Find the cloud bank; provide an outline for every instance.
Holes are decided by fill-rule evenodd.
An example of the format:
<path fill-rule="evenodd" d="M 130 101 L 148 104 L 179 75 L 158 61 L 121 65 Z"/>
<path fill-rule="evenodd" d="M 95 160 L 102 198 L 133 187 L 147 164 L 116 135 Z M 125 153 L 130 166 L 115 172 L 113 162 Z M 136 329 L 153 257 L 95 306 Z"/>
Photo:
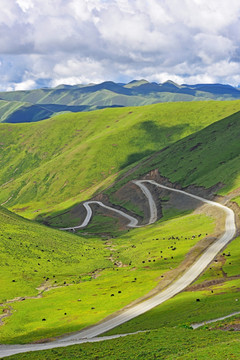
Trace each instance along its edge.
<path fill-rule="evenodd" d="M 240 0 L 231 0 L 231 4 L 226 0 L 67 0 L 1 0 L 0 25 L 0 90 L 30 89 L 42 86 L 56 86 L 60 84 L 70 84 L 99 82 L 107 80 L 126 82 L 134 79 L 145 78 L 150 81 L 162 82 L 169 79 L 181 83 L 211 83 L 216 82 L 229 83 L 236 86 L 240 84 Z"/>

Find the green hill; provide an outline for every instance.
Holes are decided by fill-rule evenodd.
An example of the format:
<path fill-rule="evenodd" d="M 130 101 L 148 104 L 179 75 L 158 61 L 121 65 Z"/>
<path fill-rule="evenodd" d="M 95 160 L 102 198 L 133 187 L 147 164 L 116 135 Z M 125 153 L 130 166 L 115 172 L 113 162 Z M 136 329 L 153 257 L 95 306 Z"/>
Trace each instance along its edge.
<path fill-rule="evenodd" d="M 156 153 L 151 157 L 145 158 L 143 162 L 139 164 L 136 170 L 133 168 L 129 177 L 125 177 L 123 181 L 120 180 L 109 192 L 113 192 L 131 178 L 137 178 L 145 174 L 152 169 L 158 169 L 160 174 L 174 183 L 181 184 L 184 188 L 193 184 L 207 188 L 219 186 L 217 193 L 222 195 L 229 194 L 239 188 L 240 178 L 239 164 L 240 160 L 240 143 L 238 137 L 240 133 L 240 113 L 239 111 L 206 127 L 170 145 L 161 151 Z"/>
<path fill-rule="evenodd" d="M 13 101 L 0 100 L 0 122 L 11 123 L 16 123 L 35 122 L 49 118 L 57 114 L 64 113 L 85 111 L 90 109 L 87 105 L 72 106 L 53 104 L 46 104 L 40 105 L 27 102 Z"/>
<path fill-rule="evenodd" d="M 101 342 L 88 343 L 49 350 L 44 350 L 39 352 L 33 351 L 21 354 L 10 356 L 8 360 L 70 360 L 74 359 L 81 360 L 90 359 L 113 360 L 130 360 L 141 359 L 150 360 L 154 359 L 175 360 L 209 359 L 214 360 L 239 359 L 240 353 L 239 348 L 240 342 L 238 333 L 230 332 L 201 330 L 193 332 L 191 329 L 182 328 L 166 329 L 165 327 L 161 329 L 110 340 Z"/>
<path fill-rule="evenodd" d="M 100 268 L 109 266 L 110 262 L 104 259 L 104 253 L 101 249 L 101 245 L 96 242 L 88 241 L 79 237 L 76 242 L 76 237 L 70 234 L 53 230 L 30 221 L 10 212 L 6 209 L 0 207 L 0 222 L 1 234 L 0 238 L 1 254 L 0 270 L 1 276 L 1 286 L 0 303 L 18 296 L 35 296 L 38 292 L 36 288 L 45 282 L 52 285 L 61 283 L 65 280 L 73 282 L 79 280 L 79 274 L 86 274 L 95 270 L 96 266 Z M 89 251 L 89 258 L 82 257 L 82 253 Z M 93 244 L 98 250 L 96 253 L 93 249 Z M 49 283 L 45 278 L 50 277 Z"/>
<path fill-rule="evenodd" d="M 8 117 L 10 115 L 14 112 L 18 110 L 20 108 L 25 105 L 24 103 L 15 101 L 8 101 L 0 100 L 0 122 L 4 122 Z"/>
<path fill-rule="evenodd" d="M 27 122 L 33 122 L 45 119 L 50 117 L 55 113 L 49 106 L 49 108 L 39 105 L 34 105 L 34 104 L 17 101 L 8 101 L 0 100 L 0 122 L 16 123 Z"/>
<path fill-rule="evenodd" d="M 127 84 L 118 84 L 108 81 L 99 84 L 77 85 L 72 86 L 66 85 L 61 85 L 54 88 L 45 88 L 32 90 L 20 91 L 0 92 L 0 100 L 4 100 L 9 102 L 13 102 L 11 114 L 7 110 L 2 116 L 5 122 L 30 122 L 39 121 L 51 116 L 53 113 L 70 112 L 87 111 L 110 107 L 137 106 L 165 102 L 188 101 L 213 100 L 229 100 L 240 99 L 240 90 L 229 85 L 215 84 L 179 85 L 171 81 L 168 81 L 162 84 L 152 83 L 145 80 L 134 80 Z M 14 115 L 14 107 L 16 107 L 16 102 L 24 103 L 23 109 L 19 109 Z"/>
<path fill-rule="evenodd" d="M 203 128 L 240 110 L 240 101 L 233 102 L 207 102 L 160 104 L 140 107 L 117 109 L 106 109 L 94 112 L 62 115 L 42 122 L 27 124 L 0 124 L 1 152 L 0 180 L 1 186 L 0 203 L 27 217 L 33 218 L 42 213 L 51 213 L 58 210 L 65 209 L 72 205 L 88 198 L 101 189 L 108 186 L 123 173 L 127 167 L 175 142 L 178 147 L 177 141 Z M 168 163 L 167 156 L 164 160 L 161 152 L 160 157 L 164 163 Z M 173 164 L 181 156 L 179 152 L 173 160 Z M 170 162 L 168 171 L 174 171 Z M 180 170 L 179 168 L 174 174 L 175 178 Z M 164 171 L 168 165 L 161 165 Z M 156 168 L 155 164 L 151 164 L 151 168 Z M 171 151 L 166 150 L 169 157 Z"/>
<path fill-rule="evenodd" d="M 186 254 L 201 238 L 193 238 L 193 234 L 214 232 L 215 224 L 212 218 L 205 215 L 183 214 L 175 219 L 161 221 L 153 226 L 138 229 L 123 233 L 115 239 L 110 240 L 106 237 L 80 237 L 46 227 L 20 217 L 0 207 L 0 245 L 1 251 L 0 260 L 0 324 L 1 328 L 0 337 L 0 343 L 18 343 L 28 342 L 79 330 L 98 321 L 147 293 L 156 286 L 159 280 L 159 276 L 165 274 L 171 267 L 175 268 L 183 261 Z M 178 241 L 177 249 L 173 253 L 171 248 L 173 241 L 164 241 L 171 234 L 183 234 L 184 238 Z M 165 257 L 164 261 L 159 258 L 163 253 Z M 146 268 L 145 262 L 150 263 Z M 154 241 L 158 235 L 159 239 Z"/>
<path fill-rule="evenodd" d="M 79 223 L 79 216 L 71 217 L 81 201 L 98 195 L 141 215 L 142 208 L 120 196 L 121 190 L 130 180 L 140 178 L 153 171 L 152 176 L 210 196 L 217 192 L 222 195 L 227 195 L 224 200 L 234 200 L 239 204 L 239 188 L 240 174 L 239 167 L 240 101 L 203 102 L 156 104 L 139 107 L 114 108 L 74 114 L 62 114 L 40 122 L 24 124 L 0 124 L 0 204 L 26 217 L 43 221 L 47 220 L 53 225 Z M 193 207 L 168 206 L 169 198 L 155 194 L 162 203 L 162 218 L 154 224 L 147 227 L 127 231 L 118 218 L 97 210 L 89 227 L 79 232 L 78 236 L 50 228 L 23 218 L 0 206 L 0 325 L 1 329 L 0 343 L 21 343 L 45 339 L 75 331 L 97 322 L 140 297 L 145 295 L 161 281 L 172 281 L 169 273 L 179 276 L 175 269 L 187 258 L 193 260 L 198 257 L 203 248 L 196 243 L 204 238 L 203 234 L 209 234 L 210 240 L 216 233 L 216 218 L 198 213 L 192 213 Z M 96 351 L 102 351 L 103 356 L 135 358 L 142 357 L 151 359 L 153 355 L 190 358 L 206 358 L 207 354 L 214 358 L 216 351 L 220 359 L 229 354 L 226 344 L 231 343 L 231 353 L 237 356 L 238 344 L 237 336 L 231 332 L 224 333 L 219 330 L 201 330 L 194 332 L 189 327 L 191 323 L 227 314 L 238 309 L 237 294 L 239 287 L 239 237 L 229 246 L 191 287 L 164 304 L 113 331 L 118 332 L 149 330 L 146 334 L 138 334 L 132 339 L 142 342 L 137 349 L 133 347 L 131 338 L 93 345 L 46 352 L 46 357 L 70 358 L 78 352 L 82 357 L 97 356 Z M 137 84 L 133 82 L 128 88 L 150 86 L 144 80 Z M 122 96 L 120 86 L 108 84 Z M 166 86 L 173 89 L 178 88 L 176 84 L 167 82 Z M 179 239 L 173 253 L 174 240 L 178 235 Z M 116 354 L 110 349 L 116 345 L 118 350 Z M 217 219 L 217 232 L 220 227 Z M 159 344 L 164 336 L 164 343 Z"/>
<path fill-rule="evenodd" d="M 121 96 L 130 97 L 140 97 L 140 103 L 145 98 L 149 105 L 153 101 L 161 101 L 162 95 L 164 96 L 168 95 L 168 101 L 172 101 L 176 95 L 178 101 L 184 100 L 180 96 L 187 96 L 189 100 L 202 99 L 228 100 L 240 98 L 240 94 L 239 89 L 232 87 L 228 85 L 216 84 L 179 85 L 171 81 L 168 81 L 162 84 L 152 83 L 145 80 L 134 81 L 133 81 L 128 84 L 117 84 L 111 81 L 107 81 L 99 84 L 79 85 L 70 86 L 66 85 L 61 85 L 55 88 L 45 88 L 33 90 L 5 92 L 0 92 L 0 98 L 4 100 L 30 102 L 28 103 L 41 104 L 83 105 L 90 96 L 94 95 L 108 94 L 102 96 L 102 100 L 110 95 L 110 97 L 118 95 L 121 100 Z M 121 105 L 120 103 L 113 101 L 114 105 Z M 138 104 L 134 103 L 134 98 L 133 98 L 132 106 Z M 93 105 L 97 105 L 94 101 L 90 103 Z M 144 98 L 141 100 L 141 95 Z"/>

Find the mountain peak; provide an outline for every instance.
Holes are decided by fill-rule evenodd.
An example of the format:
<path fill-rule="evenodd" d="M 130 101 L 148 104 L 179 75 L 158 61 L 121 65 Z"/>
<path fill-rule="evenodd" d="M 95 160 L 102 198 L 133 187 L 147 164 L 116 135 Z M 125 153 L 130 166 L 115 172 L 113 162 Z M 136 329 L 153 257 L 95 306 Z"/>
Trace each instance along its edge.
<path fill-rule="evenodd" d="M 140 86 L 144 84 L 148 84 L 149 83 L 148 81 L 144 79 L 139 79 L 141 80 L 134 80 L 125 85 L 126 88 L 131 88 Z"/>
<path fill-rule="evenodd" d="M 164 82 L 160 85 L 164 85 L 173 86 L 178 88 L 181 86 L 179 85 L 173 81 L 172 80 L 168 80 Z"/>

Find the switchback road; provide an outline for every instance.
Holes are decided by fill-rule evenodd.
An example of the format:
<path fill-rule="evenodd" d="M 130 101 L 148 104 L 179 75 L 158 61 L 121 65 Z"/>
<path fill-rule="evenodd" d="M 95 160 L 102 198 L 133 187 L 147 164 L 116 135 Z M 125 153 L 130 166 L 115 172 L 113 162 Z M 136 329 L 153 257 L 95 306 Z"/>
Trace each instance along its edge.
<path fill-rule="evenodd" d="M 168 287 L 153 297 L 142 302 L 108 319 L 85 330 L 80 331 L 72 335 L 64 337 L 50 343 L 25 345 L 6 345 L 0 346 L 0 357 L 5 357 L 13 354 L 31 351 L 55 348 L 78 344 L 89 341 L 95 341 L 94 338 L 146 312 L 168 300 L 183 290 L 193 282 L 206 268 L 213 260 L 216 256 L 233 238 L 236 232 L 235 218 L 233 210 L 223 205 L 186 192 L 182 190 L 175 189 L 159 184 L 153 180 L 140 180 L 135 182 L 142 190 L 148 199 L 150 210 L 150 215 L 149 224 L 157 221 L 156 205 L 150 192 L 142 183 L 149 183 L 161 188 L 188 196 L 223 210 L 226 216 L 225 221 L 225 231 L 213 244 L 209 246 L 195 262 L 187 269 L 183 275 Z M 92 211 L 88 204 L 92 202 L 86 202 L 84 206 L 87 210 L 87 216 L 80 227 L 86 226 L 90 220 L 92 215 Z M 138 227 L 138 221 L 128 215 L 124 214 L 130 221 L 129 226 Z M 114 211 L 121 212 L 118 210 L 114 209 L 107 207 Z"/>

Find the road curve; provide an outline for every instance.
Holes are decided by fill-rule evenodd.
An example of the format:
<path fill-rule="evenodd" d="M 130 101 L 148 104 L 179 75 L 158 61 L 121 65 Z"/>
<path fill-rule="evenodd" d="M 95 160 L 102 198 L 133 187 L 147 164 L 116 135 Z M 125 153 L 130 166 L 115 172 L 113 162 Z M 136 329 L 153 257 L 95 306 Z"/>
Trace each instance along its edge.
<path fill-rule="evenodd" d="M 182 190 L 174 189 L 159 184 L 153 180 L 142 180 L 141 182 L 147 182 L 164 189 L 187 195 L 210 205 L 221 208 L 226 213 L 225 226 L 225 233 L 217 239 L 197 260 L 194 264 L 190 266 L 186 272 L 176 281 L 163 291 L 149 299 L 131 308 L 112 318 L 85 330 L 80 331 L 78 334 L 69 336 L 61 340 L 63 342 L 67 340 L 73 340 L 83 338 L 92 338 L 97 336 L 144 313 L 147 311 L 164 302 L 183 290 L 195 280 L 212 261 L 221 250 L 226 246 L 228 242 L 232 240 L 236 232 L 234 211 L 225 206 L 220 204 L 186 192 Z"/>
<path fill-rule="evenodd" d="M 183 275 L 163 291 L 149 299 L 142 302 L 134 306 L 111 318 L 82 331 L 55 341 L 51 343 L 27 345 L 8 345 L 0 346 L 0 357 L 7 356 L 22 352 L 47 349 L 72 345 L 75 344 L 82 343 L 84 338 L 86 340 L 92 339 L 99 335 L 120 325 L 146 312 L 168 300 L 183 290 L 195 280 L 206 268 L 213 260 L 216 256 L 233 238 L 236 232 L 235 218 L 234 213 L 230 208 L 220 204 L 186 192 L 182 190 L 175 189 L 159 184 L 153 180 L 140 180 L 136 183 L 143 185 L 143 181 L 164 189 L 186 195 L 208 204 L 223 209 L 226 215 L 225 224 L 225 232 L 208 248 L 204 252 L 186 271 Z M 150 220 L 154 221 L 154 206 L 151 205 L 154 200 L 148 197 L 148 191 L 143 191 L 148 198 L 151 213 Z M 88 218 L 90 222 L 91 215 L 89 211 Z M 87 218 L 83 221 L 87 222 Z"/>
<path fill-rule="evenodd" d="M 84 203 L 83 204 L 83 205 L 87 211 L 87 214 L 82 224 L 79 225 L 74 227 L 60 228 L 60 230 L 74 230 L 82 228 L 87 226 L 89 223 L 91 219 L 92 215 L 92 210 L 90 206 L 88 205 L 92 204 L 96 204 L 108 210 L 110 210 L 117 213 L 126 218 L 130 221 L 128 225 L 130 227 L 137 227 L 138 221 L 138 220 L 131 216 L 127 214 L 120 210 L 110 207 L 106 205 L 101 202 L 97 201 L 88 201 Z"/>
<path fill-rule="evenodd" d="M 87 212 L 86 216 L 84 220 L 80 225 L 72 227 L 60 228 L 60 230 L 69 230 L 74 231 L 78 229 L 86 227 L 89 223 L 92 217 L 92 210 L 90 206 L 92 204 L 96 204 L 108 210 L 110 210 L 126 218 L 130 221 L 128 225 L 126 226 L 134 228 L 141 227 L 152 224 L 153 223 L 157 221 L 157 208 L 154 200 L 151 193 L 145 185 L 142 184 L 145 182 L 150 182 L 146 180 L 136 180 L 132 182 L 140 187 L 140 188 L 147 199 L 149 204 L 149 207 L 150 215 L 148 223 L 143 225 L 138 225 L 138 220 L 135 218 L 127 214 L 122 211 L 106 205 L 99 201 L 87 201 L 82 204 L 85 208 Z"/>

